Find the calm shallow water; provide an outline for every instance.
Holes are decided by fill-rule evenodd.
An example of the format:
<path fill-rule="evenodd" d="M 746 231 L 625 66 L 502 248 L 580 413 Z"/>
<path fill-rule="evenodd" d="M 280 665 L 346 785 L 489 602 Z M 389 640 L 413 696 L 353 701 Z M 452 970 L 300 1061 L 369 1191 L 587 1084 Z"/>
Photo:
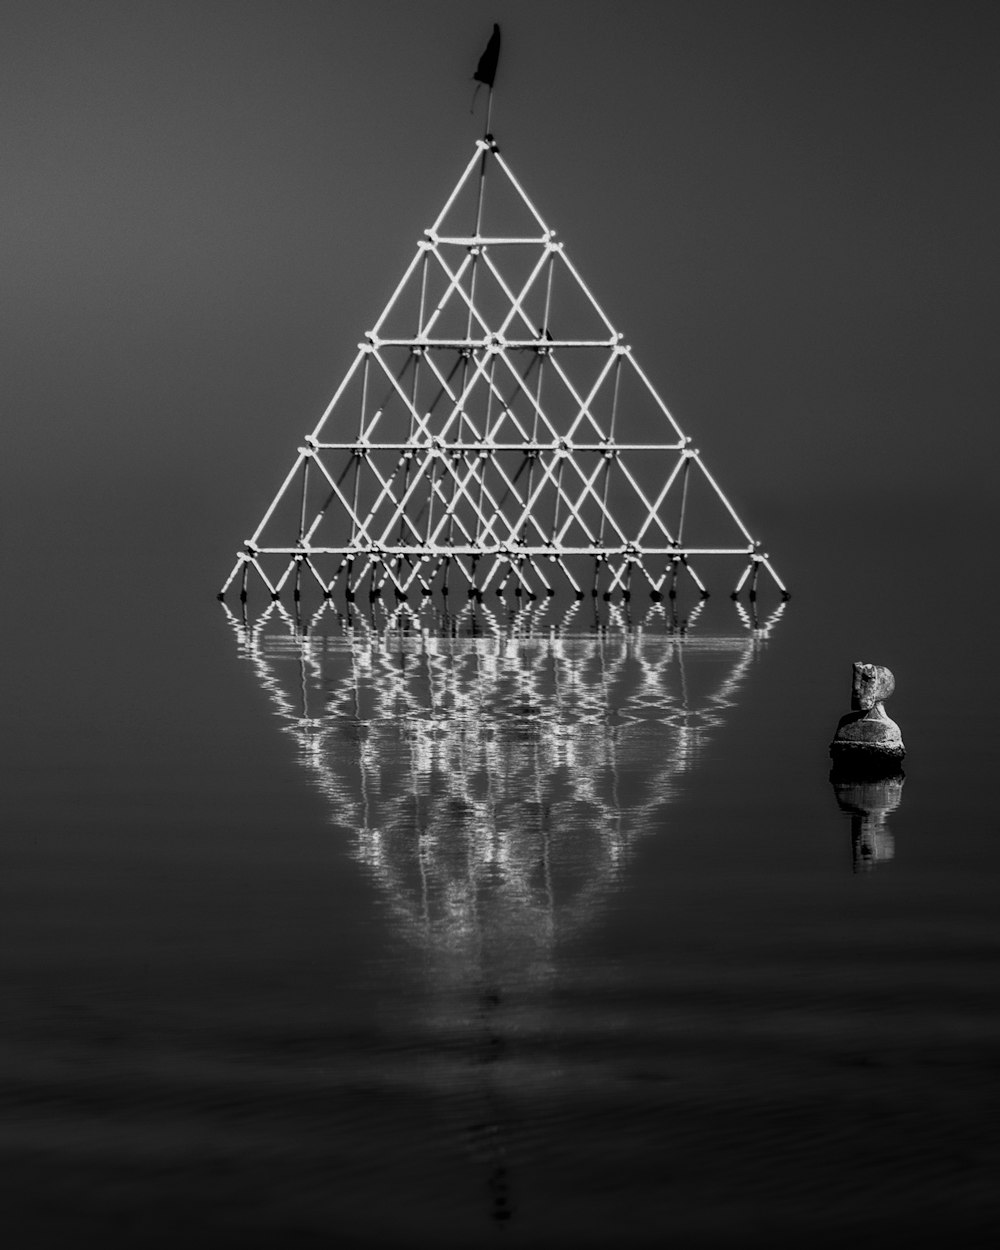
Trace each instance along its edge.
<path fill-rule="evenodd" d="M 5 1221 L 17 1245 L 61 1244 L 88 1235 L 112 1245 L 646 1244 L 672 1238 L 682 1245 L 882 1244 L 925 1231 L 983 1245 L 996 1221 L 1000 926 L 988 708 L 992 668 L 984 628 L 907 597 L 928 557 L 914 548 L 888 576 L 876 556 L 856 557 L 849 601 L 779 565 L 798 594 L 777 621 L 763 602 L 757 632 L 721 597 L 684 631 L 660 610 L 581 610 L 567 623 L 542 605 L 526 622 L 471 609 L 443 636 L 429 617 L 396 627 L 326 614 L 305 637 L 278 612 L 250 631 L 213 601 L 163 611 L 150 584 L 128 605 L 83 592 L 60 621 L 40 612 L 10 649 L 16 712 L 7 711 L 2 1147 Z M 828 779 L 827 742 L 848 698 L 853 659 L 889 663 L 899 686 L 890 707 L 910 750 L 903 784 L 840 799 Z"/>

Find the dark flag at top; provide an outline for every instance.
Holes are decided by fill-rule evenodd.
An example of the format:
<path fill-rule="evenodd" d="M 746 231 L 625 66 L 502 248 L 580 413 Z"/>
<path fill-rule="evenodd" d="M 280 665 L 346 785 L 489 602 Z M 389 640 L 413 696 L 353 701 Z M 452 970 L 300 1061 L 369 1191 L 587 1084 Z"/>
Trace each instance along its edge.
<path fill-rule="evenodd" d="M 473 79 L 478 82 L 485 84 L 492 90 L 497 70 L 500 49 L 501 37 L 499 24 L 494 23 L 492 34 L 483 53 L 480 58 Z"/>

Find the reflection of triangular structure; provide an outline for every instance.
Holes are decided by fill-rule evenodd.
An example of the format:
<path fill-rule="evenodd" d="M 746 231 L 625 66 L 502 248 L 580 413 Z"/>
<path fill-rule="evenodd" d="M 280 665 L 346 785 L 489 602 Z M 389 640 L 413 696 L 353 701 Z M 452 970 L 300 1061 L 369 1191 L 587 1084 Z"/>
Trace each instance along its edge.
<path fill-rule="evenodd" d="M 680 428 L 513 175 L 490 135 L 477 149 L 335 394 L 222 589 L 237 582 L 245 600 L 249 574 L 256 573 L 275 600 L 287 589 L 298 600 L 308 587 L 328 598 L 339 588 L 350 601 L 360 593 L 428 594 L 458 580 L 476 594 L 509 588 L 529 598 L 567 584 L 579 599 L 586 590 L 627 598 L 641 577 L 655 598 L 674 593 L 679 572 L 686 569 L 700 593 L 708 593 L 698 570 L 704 556 L 730 556 L 736 564 L 736 590 L 754 589 L 761 566 L 786 593 L 772 567 Z"/>
<path fill-rule="evenodd" d="M 503 625 L 483 605 L 471 604 L 435 629 L 408 607 L 377 621 L 343 617 L 326 604 L 306 623 L 295 624 L 281 604 L 272 604 L 255 622 L 231 620 L 242 652 L 297 744 L 300 762 L 331 804 L 333 820 L 352 834 L 352 854 L 377 880 L 403 933 L 468 972 L 469 961 L 546 959 L 554 941 L 583 925 L 620 874 L 636 841 L 663 826 L 663 810 L 686 786 L 708 743 L 719 731 L 782 607 L 762 626 L 738 633 L 699 636 L 692 619 L 672 628 L 661 607 L 650 608 L 645 628 L 626 628 L 617 605 L 609 611 L 609 626 L 591 634 L 528 608 Z"/>

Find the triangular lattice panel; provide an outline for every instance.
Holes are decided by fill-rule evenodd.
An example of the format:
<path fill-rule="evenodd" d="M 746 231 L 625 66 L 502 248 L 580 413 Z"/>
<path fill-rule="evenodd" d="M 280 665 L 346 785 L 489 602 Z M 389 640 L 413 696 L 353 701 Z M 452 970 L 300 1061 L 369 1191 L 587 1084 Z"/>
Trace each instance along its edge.
<path fill-rule="evenodd" d="M 463 582 L 473 594 L 507 589 L 531 597 L 568 585 L 574 594 L 630 595 L 641 580 L 656 598 L 675 593 L 679 574 L 686 571 L 699 593 L 708 594 L 700 570 L 706 557 L 729 557 L 736 567 L 736 594 L 765 568 L 783 595 L 786 589 L 623 341 L 520 185 L 489 135 L 482 140 L 333 398 L 243 552 L 221 594 L 237 581 L 245 600 L 249 576 L 255 572 L 273 598 L 309 587 L 329 599 L 339 588 L 349 599 L 391 592 L 399 599 Z"/>

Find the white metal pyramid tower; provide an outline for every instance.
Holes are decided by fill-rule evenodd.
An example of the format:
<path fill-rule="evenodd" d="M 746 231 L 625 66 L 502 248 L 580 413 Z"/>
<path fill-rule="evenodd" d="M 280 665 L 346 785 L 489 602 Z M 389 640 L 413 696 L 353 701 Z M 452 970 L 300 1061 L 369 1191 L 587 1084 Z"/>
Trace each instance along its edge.
<path fill-rule="evenodd" d="M 785 598 L 786 588 L 569 259 L 565 250 L 524 191 L 489 133 L 477 147 L 340 385 L 219 592 L 236 586 L 244 601 L 255 576 L 272 599 L 307 594 L 406 598 L 450 589 L 535 596 L 567 587 L 578 599 L 588 593 L 627 598 L 644 583 L 654 599 L 674 594 L 683 572 L 703 596 L 709 592 L 701 570 L 708 557 L 730 557 L 735 598 L 745 587 L 753 598 L 762 567 Z"/>

